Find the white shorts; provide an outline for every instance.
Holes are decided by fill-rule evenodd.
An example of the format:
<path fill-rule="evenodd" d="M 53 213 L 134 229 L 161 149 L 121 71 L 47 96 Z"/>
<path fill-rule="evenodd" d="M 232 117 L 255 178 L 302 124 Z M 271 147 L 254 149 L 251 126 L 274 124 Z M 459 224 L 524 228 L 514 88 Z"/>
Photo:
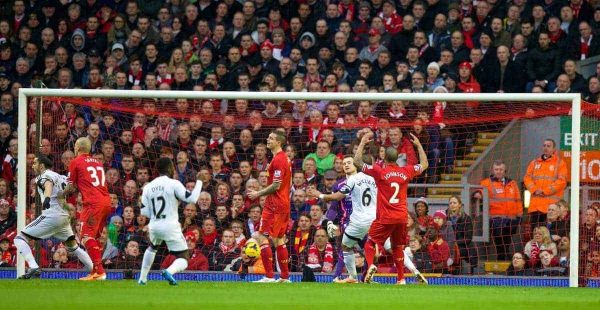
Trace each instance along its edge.
<path fill-rule="evenodd" d="M 188 250 L 187 243 L 183 234 L 179 223 L 167 222 L 157 222 L 149 225 L 149 238 L 152 245 L 156 246 L 160 246 L 164 241 L 167 246 L 169 251 L 174 252 L 180 252 Z"/>
<path fill-rule="evenodd" d="M 68 214 L 50 213 L 43 213 L 23 229 L 22 232 L 27 236 L 39 239 L 46 239 L 52 237 L 54 237 L 62 241 L 66 240 L 74 235 L 70 222 L 70 218 Z"/>
<path fill-rule="evenodd" d="M 352 248 L 358 244 L 367 234 L 371 225 L 357 224 L 351 221 L 350 222 L 344 232 L 342 243 L 345 247 Z"/>

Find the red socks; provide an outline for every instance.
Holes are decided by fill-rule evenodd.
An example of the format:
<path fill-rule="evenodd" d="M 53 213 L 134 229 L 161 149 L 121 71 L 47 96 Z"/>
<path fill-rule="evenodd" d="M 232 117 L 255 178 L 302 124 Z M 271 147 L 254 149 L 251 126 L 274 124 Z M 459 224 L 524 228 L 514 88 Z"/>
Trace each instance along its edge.
<path fill-rule="evenodd" d="M 273 254 L 269 243 L 266 244 L 262 244 L 260 248 L 261 248 L 261 258 L 265 269 L 266 275 L 264 275 L 268 278 L 272 278 L 274 277 L 273 266 Z M 286 253 L 286 258 L 287 256 L 287 251 Z"/>
<path fill-rule="evenodd" d="M 397 281 L 400 281 L 404 279 L 404 255 L 403 250 L 404 246 L 396 246 L 398 247 L 393 247 L 392 251 L 392 255 L 397 269 Z"/>
<path fill-rule="evenodd" d="M 289 264 L 288 253 L 287 249 L 285 245 L 280 245 L 276 247 L 277 260 L 280 268 L 281 268 L 281 278 L 284 279 L 288 279 L 289 277 Z"/>
<path fill-rule="evenodd" d="M 96 273 L 101 274 L 105 273 L 102 263 L 102 248 L 98 242 L 98 241 L 92 238 L 91 238 L 86 241 L 85 246 L 88 253 L 94 265 L 94 269 Z"/>
<path fill-rule="evenodd" d="M 368 239 L 367 240 L 364 247 L 365 259 L 367 263 L 367 267 L 371 266 L 374 262 L 375 255 L 376 253 L 375 244 L 372 240 Z"/>

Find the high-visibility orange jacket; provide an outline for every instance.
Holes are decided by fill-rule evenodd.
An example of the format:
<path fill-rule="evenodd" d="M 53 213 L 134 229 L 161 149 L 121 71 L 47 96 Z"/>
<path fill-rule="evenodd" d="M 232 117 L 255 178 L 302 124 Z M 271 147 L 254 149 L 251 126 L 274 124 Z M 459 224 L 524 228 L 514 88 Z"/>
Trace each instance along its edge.
<path fill-rule="evenodd" d="M 510 217 L 522 216 L 522 205 L 520 193 L 517 183 L 513 180 L 506 178 L 500 180 L 492 176 L 481 181 L 480 185 L 484 186 L 488 190 L 489 198 L 489 213 L 491 217 L 497 216 Z"/>
<path fill-rule="evenodd" d="M 547 213 L 549 204 L 555 203 L 559 200 L 563 198 L 565 188 L 567 184 L 568 172 L 566 162 L 555 152 L 550 158 L 544 159 L 541 157 L 534 159 L 528 166 L 524 179 L 525 186 L 532 194 L 528 213 L 538 211 L 538 212 Z M 544 193 L 540 196 L 533 194 L 540 189 Z"/>

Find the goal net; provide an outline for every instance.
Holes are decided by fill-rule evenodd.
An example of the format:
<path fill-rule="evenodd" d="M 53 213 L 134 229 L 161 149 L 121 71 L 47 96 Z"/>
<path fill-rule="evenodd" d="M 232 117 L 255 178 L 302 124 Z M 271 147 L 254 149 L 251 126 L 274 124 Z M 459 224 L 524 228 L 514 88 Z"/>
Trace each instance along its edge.
<path fill-rule="evenodd" d="M 316 232 L 326 226 L 325 217 L 337 222 L 339 218 L 329 205 L 307 195 L 309 186 L 328 193 L 344 175 L 341 164 L 344 154 L 352 154 L 364 130 L 375 131 L 375 140 L 368 149 L 377 165 L 386 146 L 398 148 L 400 165 L 418 164 L 418 154 L 410 141 L 410 133 L 418 137 L 426 150 L 430 168 L 410 183 L 408 204 L 409 212 L 410 256 L 418 269 L 439 278 L 462 277 L 501 279 L 505 285 L 540 285 L 540 279 L 556 285 L 586 286 L 600 271 L 600 233 L 596 232 L 600 199 L 599 112 L 595 106 L 580 103 L 576 95 L 523 94 L 289 93 L 263 93 L 21 89 L 19 101 L 19 164 L 18 185 L 19 230 L 40 214 L 36 206 L 31 163 L 35 152 L 52 158 L 56 172 L 66 175 L 68 163 L 73 159 L 73 142 L 80 137 L 90 137 L 93 156 L 104 163 L 105 182 L 111 194 L 113 211 L 100 238 L 104 251 L 103 259 L 108 269 L 125 270 L 125 276 L 131 276 L 139 269 L 147 241 L 147 219 L 140 215 L 139 198 L 143 185 L 157 175 L 154 165 L 158 157 L 171 157 L 176 165 L 175 177 L 190 188 L 198 174 L 205 184 L 197 205 L 180 205 L 180 222 L 192 253 L 189 270 L 237 272 L 248 265 L 251 272 L 262 272 L 253 260 L 241 255 L 244 243 L 256 229 L 264 200 L 251 201 L 245 195 L 246 189 L 266 186 L 266 171 L 271 155 L 265 147 L 267 134 L 275 128 L 283 128 L 287 135 L 286 153 L 293 158 L 292 219 L 287 238 L 291 271 L 301 271 L 307 266 L 325 274 L 333 274 L 338 259 L 339 241 L 315 238 Z M 81 268 L 75 257 L 69 257 L 58 239 L 41 241 L 38 255 L 42 268 Z M 395 272 L 392 257 L 382 249 L 378 261 L 381 273 Z M 68 198 L 76 232 L 82 204 L 80 196 Z M 162 248 L 155 261 L 154 271 L 174 259 Z"/>

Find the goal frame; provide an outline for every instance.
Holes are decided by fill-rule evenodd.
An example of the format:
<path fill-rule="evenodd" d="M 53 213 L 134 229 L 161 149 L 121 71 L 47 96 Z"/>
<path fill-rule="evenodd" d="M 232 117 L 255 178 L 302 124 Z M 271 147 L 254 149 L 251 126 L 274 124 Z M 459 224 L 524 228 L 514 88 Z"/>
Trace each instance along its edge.
<path fill-rule="evenodd" d="M 579 263 L 579 224 L 580 210 L 579 206 L 580 194 L 580 166 L 581 120 L 581 95 L 576 93 L 572 94 L 564 94 L 546 93 L 542 94 L 522 93 L 385 93 L 322 93 L 300 92 L 244 92 L 222 91 L 159 91 L 137 90 L 108 90 L 21 88 L 18 97 L 18 171 L 26 171 L 27 140 L 28 136 L 27 127 L 27 97 L 84 97 L 115 98 L 196 99 L 221 99 L 234 100 L 238 99 L 257 100 L 347 100 L 359 101 L 363 100 L 382 101 L 398 100 L 409 101 L 439 101 L 462 102 L 470 101 L 507 102 L 511 101 L 552 102 L 571 102 L 572 130 L 571 161 L 570 214 L 570 252 L 569 287 L 578 287 Z M 18 173 L 17 208 L 17 230 L 20 231 L 25 227 L 26 197 L 28 190 L 27 173 Z M 25 262 L 21 255 L 17 255 L 17 277 L 25 273 Z M 42 126 L 37 126 L 37 135 L 41 134 Z"/>

